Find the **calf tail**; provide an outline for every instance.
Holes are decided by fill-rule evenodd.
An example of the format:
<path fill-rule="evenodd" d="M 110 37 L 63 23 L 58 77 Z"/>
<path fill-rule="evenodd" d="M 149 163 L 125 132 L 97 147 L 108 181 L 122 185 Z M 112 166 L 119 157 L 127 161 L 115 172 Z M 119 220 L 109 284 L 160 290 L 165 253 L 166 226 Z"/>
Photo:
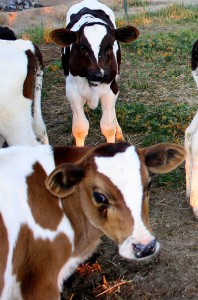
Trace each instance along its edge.
<path fill-rule="evenodd" d="M 38 139 L 42 144 L 49 144 L 46 128 L 45 124 L 43 120 L 41 107 L 43 79 L 43 62 L 42 55 L 40 51 L 36 45 L 34 45 L 35 51 L 35 55 L 37 59 L 37 64 L 35 76 L 34 96 L 33 115 L 33 128 Z"/>

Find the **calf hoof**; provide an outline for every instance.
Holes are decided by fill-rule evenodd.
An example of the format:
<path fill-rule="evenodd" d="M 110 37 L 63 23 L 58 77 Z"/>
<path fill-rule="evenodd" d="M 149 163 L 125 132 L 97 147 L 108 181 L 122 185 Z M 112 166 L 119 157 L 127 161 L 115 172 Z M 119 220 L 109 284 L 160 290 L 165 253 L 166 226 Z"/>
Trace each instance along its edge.
<path fill-rule="evenodd" d="M 197 222 L 198 220 L 198 207 L 194 207 L 193 209 L 192 207 L 194 218 Z"/>

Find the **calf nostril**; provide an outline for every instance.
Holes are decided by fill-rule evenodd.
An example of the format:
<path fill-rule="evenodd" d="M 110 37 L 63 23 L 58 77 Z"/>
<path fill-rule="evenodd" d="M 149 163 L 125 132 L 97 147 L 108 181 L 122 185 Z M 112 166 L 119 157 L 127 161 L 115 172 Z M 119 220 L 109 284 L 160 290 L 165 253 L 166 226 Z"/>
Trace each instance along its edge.
<path fill-rule="evenodd" d="M 90 81 L 98 81 L 102 80 L 104 76 L 102 72 L 100 71 L 90 71 L 88 74 L 87 79 Z"/>
<path fill-rule="evenodd" d="M 97 72 L 94 74 L 96 79 L 100 79 L 103 78 L 103 74 L 101 72 Z"/>
<path fill-rule="evenodd" d="M 156 239 L 153 239 L 149 244 L 145 245 L 140 243 L 136 244 L 132 244 L 133 249 L 134 253 L 137 258 L 143 258 L 151 255 L 155 252 L 156 248 Z"/>

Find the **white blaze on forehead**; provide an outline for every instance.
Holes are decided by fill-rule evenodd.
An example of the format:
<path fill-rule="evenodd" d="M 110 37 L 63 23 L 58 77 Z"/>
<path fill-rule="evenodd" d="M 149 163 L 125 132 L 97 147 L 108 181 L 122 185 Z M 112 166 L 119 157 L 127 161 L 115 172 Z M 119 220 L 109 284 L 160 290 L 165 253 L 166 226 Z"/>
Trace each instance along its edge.
<path fill-rule="evenodd" d="M 141 178 L 140 167 L 140 161 L 133 145 L 127 148 L 125 152 L 121 152 L 112 157 L 96 157 L 95 160 L 97 167 L 97 171 L 103 174 L 108 177 L 115 186 L 119 189 L 122 194 L 127 206 L 130 210 L 133 216 L 134 220 L 139 220 L 141 217 L 141 212 L 143 191 Z"/>
<path fill-rule="evenodd" d="M 72 14 L 76 14 L 82 9 L 86 7 L 92 10 L 102 10 L 107 14 L 114 25 L 115 26 L 116 26 L 115 21 L 115 17 L 113 11 L 107 6 L 98 1 L 94 0 L 85 0 L 76 4 L 71 7 L 70 8 L 67 13 L 66 24 L 66 25 L 70 22 L 71 16 Z"/>
<path fill-rule="evenodd" d="M 131 243 L 139 243 L 145 244 L 152 240 L 153 236 L 145 226 L 142 217 L 142 212 L 143 190 L 140 166 L 141 168 L 140 160 L 134 146 L 129 146 L 125 152 L 118 153 L 112 157 L 96 157 L 95 161 L 98 171 L 108 177 L 115 186 L 119 189 L 123 196 L 125 202 L 131 213 L 134 223 L 133 229 L 130 236 L 126 240 L 122 246 L 129 254 L 128 258 L 131 254 Z M 130 244 L 126 241 L 130 240 Z"/>
<path fill-rule="evenodd" d="M 90 44 L 95 57 L 98 63 L 98 57 L 100 49 L 100 46 L 102 41 L 104 37 L 107 33 L 107 30 L 105 26 L 99 25 L 92 25 L 94 26 L 89 26 L 85 27 L 84 32 L 85 36 Z"/>

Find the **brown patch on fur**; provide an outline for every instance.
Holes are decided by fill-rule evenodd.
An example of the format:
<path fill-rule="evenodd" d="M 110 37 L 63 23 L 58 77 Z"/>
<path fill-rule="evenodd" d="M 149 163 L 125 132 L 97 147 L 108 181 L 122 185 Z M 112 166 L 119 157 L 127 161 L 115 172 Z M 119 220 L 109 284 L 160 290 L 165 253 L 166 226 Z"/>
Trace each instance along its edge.
<path fill-rule="evenodd" d="M 1 215 L 0 213 L 0 237 L 1 247 L 1 251 L 0 256 L 1 254 L 0 265 L 0 296 L 1 294 L 3 289 L 4 283 L 4 273 L 6 268 L 8 252 L 9 248 L 8 241 L 7 231 Z"/>
<path fill-rule="evenodd" d="M 27 50 L 26 53 L 28 61 L 27 71 L 27 75 L 25 81 L 24 80 L 23 93 L 24 97 L 29 98 L 27 99 L 32 99 L 32 96 L 34 84 L 35 72 L 37 65 L 36 59 L 34 54 L 31 50 Z"/>
<path fill-rule="evenodd" d="M 47 228 L 55 231 L 63 216 L 63 214 L 59 206 L 59 200 L 50 193 L 47 190 L 45 186 L 45 180 L 47 176 L 45 172 L 39 163 L 36 163 L 33 168 L 34 172 L 27 178 L 28 190 L 28 202 L 33 216 L 36 223 L 37 223 L 44 228 Z M 53 211 L 53 217 L 51 216 Z"/>
<path fill-rule="evenodd" d="M 102 237 L 102 232 L 96 228 L 91 225 L 84 212 L 83 205 L 84 207 L 84 201 L 80 201 L 79 193 L 79 189 L 76 189 L 76 191 L 74 194 L 70 195 L 66 198 L 63 198 L 62 201 L 63 209 L 66 215 L 68 216 L 72 226 L 75 232 L 74 249 L 73 257 L 74 256 L 89 256 L 95 249 L 100 240 L 101 235 Z"/>
<path fill-rule="evenodd" d="M 16 276 L 17 281 L 20 283 L 22 296 L 24 300 L 34 300 L 59 299 L 59 292 L 57 284 L 58 275 L 63 265 L 64 265 L 71 255 L 71 245 L 68 239 L 64 234 L 59 234 L 52 243 L 49 239 L 43 240 L 41 238 L 35 239 L 31 230 L 27 225 L 22 225 L 14 251 L 13 258 L 13 272 Z"/>
<path fill-rule="evenodd" d="M 70 146 L 54 146 L 53 148 L 55 163 L 56 166 L 61 164 L 64 163 L 74 163 L 83 158 L 93 147 L 89 146 L 82 147 Z"/>

